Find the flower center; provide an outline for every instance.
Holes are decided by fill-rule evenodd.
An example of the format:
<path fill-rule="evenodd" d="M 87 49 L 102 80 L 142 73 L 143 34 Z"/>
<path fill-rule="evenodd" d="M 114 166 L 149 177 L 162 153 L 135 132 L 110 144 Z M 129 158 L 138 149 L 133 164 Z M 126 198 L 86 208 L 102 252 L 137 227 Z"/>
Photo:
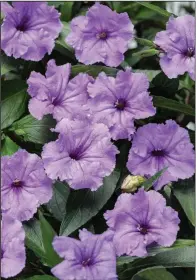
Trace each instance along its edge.
<path fill-rule="evenodd" d="M 19 31 L 22 31 L 23 32 L 28 30 L 29 24 L 29 18 L 26 16 L 24 16 L 20 22 L 16 25 L 16 29 Z"/>
<path fill-rule="evenodd" d="M 137 229 L 138 229 L 138 230 L 141 234 L 146 235 L 148 232 L 148 227 L 145 225 L 139 225 Z"/>
<path fill-rule="evenodd" d="M 23 182 L 17 179 L 15 179 L 12 183 L 12 185 L 11 183 L 12 188 L 21 188 L 23 186 Z"/>
<path fill-rule="evenodd" d="M 82 266 L 84 266 L 84 267 L 89 265 L 91 261 L 91 259 L 89 258 L 86 260 L 82 261 Z"/>
<path fill-rule="evenodd" d="M 119 99 L 114 103 L 116 104 L 114 104 L 117 109 L 122 111 L 122 109 L 123 111 L 126 106 L 126 101 L 123 99 Z"/>
<path fill-rule="evenodd" d="M 164 157 L 166 154 L 167 153 L 163 150 L 153 150 L 151 153 L 152 156 L 157 157 Z"/>
<path fill-rule="evenodd" d="M 100 33 L 99 33 L 96 35 L 97 39 L 103 39 L 101 40 L 107 39 L 108 36 L 106 32 L 104 31 Z"/>
<path fill-rule="evenodd" d="M 188 49 L 185 55 L 189 57 L 193 57 L 195 53 L 195 52 L 194 48 L 190 48 L 192 47 L 188 48 Z"/>

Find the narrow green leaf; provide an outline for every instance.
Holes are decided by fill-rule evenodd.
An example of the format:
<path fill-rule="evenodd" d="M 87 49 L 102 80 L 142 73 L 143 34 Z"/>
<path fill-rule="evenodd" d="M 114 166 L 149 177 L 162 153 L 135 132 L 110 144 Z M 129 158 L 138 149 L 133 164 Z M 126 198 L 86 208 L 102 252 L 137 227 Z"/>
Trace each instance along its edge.
<path fill-rule="evenodd" d="M 147 46 L 152 48 L 156 48 L 156 46 L 152 41 L 142 38 L 135 37 L 135 39 L 139 44 L 143 46 Z"/>
<path fill-rule="evenodd" d="M 148 50 L 144 50 L 137 52 L 133 53 L 133 57 L 138 56 L 144 58 L 144 57 L 148 57 L 153 56 L 159 54 L 159 50 L 153 49 L 146 49 Z"/>
<path fill-rule="evenodd" d="M 1 129 L 4 129 L 8 127 L 15 121 L 21 117 L 24 113 L 25 112 L 27 103 L 28 95 L 26 92 L 27 87 L 25 83 L 21 81 L 15 80 L 11 80 L 13 81 L 5 81 L 2 85 L 2 92 L 1 113 Z"/>
<path fill-rule="evenodd" d="M 170 99 L 160 96 L 153 96 L 153 103 L 155 107 L 164 108 L 169 110 L 176 111 L 180 113 L 183 113 L 187 115 L 195 116 L 195 110 L 191 106 L 184 104 L 182 104 L 174 100 Z"/>
<path fill-rule="evenodd" d="M 61 15 L 61 20 L 67 22 L 69 22 L 71 20 L 72 16 L 72 10 L 74 2 L 68 1 L 69 2 L 64 2 L 63 5 L 62 4 L 60 9 Z"/>
<path fill-rule="evenodd" d="M 1 54 L 1 76 L 6 74 L 13 70 L 16 70 L 17 66 L 16 60 L 14 58 L 8 57 L 5 55 Z"/>
<path fill-rule="evenodd" d="M 187 179 L 189 180 L 184 180 L 177 183 L 174 183 L 173 188 L 173 192 L 176 197 L 181 205 L 188 218 L 194 227 L 195 225 L 195 187 L 194 180 L 192 179 Z"/>
<path fill-rule="evenodd" d="M 167 168 L 167 167 L 159 171 L 154 175 L 147 180 L 143 183 L 142 182 L 142 186 L 143 186 L 145 190 L 149 190 L 153 185 L 165 171 Z"/>
<path fill-rule="evenodd" d="M 1 152 L 1 156 L 10 155 L 14 154 L 19 148 L 20 147 L 7 136 L 5 136 L 5 137 L 2 142 L 4 143 L 2 143 Z"/>
<path fill-rule="evenodd" d="M 35 276 L 28 278 L 24 279 L 27 280 L 56 280 L 58 279 L 54 277 L 49 275 L 35 275 Z"/>
<path fill-rule="evenodd" d="M 140 5 L 145 6 L 145 7 L 150 9 L 151 10 L 152 10 L 165 17 L 170 18 L 168 17 L 172 16 L 172 14 L 165 10 L 161 8 L 160 7 L 150 3 L 146 2 L 135 2 L 138 3 Z"/>
<path fill-rule="evenodd" d="M 133 276 L 131 280 L 177 280 L 174 276 L 163 267 L 156 266 L 158 267 L 153 267 L 142 270 Z"/>
<path fill-rule="evenodd" d="M 44 144 L 50 141 L 55 139 L 55 133 L 50 132 L 50 129 L 54 127 L 56 122 L 54 120 L 51 116 L 47 115 L 48 116 L 44 116 L 42 120 L 39 120 L 35 119 L 32 115 L 28 115 L 13 124 L 10 128 L 10 130 L 15 132 L 17 135 L 22 136 L 24 141 L 27 141 L 35 143 Z"/>
<path fill-rule="evenodd" d="M 104 72 L 108 75 L 112 76 L 116 76 L 116 73 L 119 71 L 115 68 L 103 66 L 93 65 L 84 65 L 80 64 L 82 65 L 76 65 L 72 66 L 72 75 L 75 76 L 79 74 L 80 73 L 86 73 L 94 77 L 97 77 L 100 72 Z"/>
<path fill-rule="evenodd" d="M 61 262 L 61 258 L 58 255 L 54 250 L 52 244 L 54 237 L 57 235 L 51 226 L 48 222 L 44 217 L 40 210 L 38 212 L 39 217 L 41 232 L 42 232 L 43 242 L 45 253 L 47 257 L 47 263 L 48 265 L 53 267 L 54 266 Z"/>
<path fill-rule="evenodd" d="M 119 177 L 119 172 L 114 171 L 110 176 L 104 178 L 104 182 L 102 187 L 101 187 L 96 191 L 92 192 L 91 190 L 79 190 L 71 192 L 68 199 L 67 206 L 66 214 L 62 222 L 60 229 L 60 235 L 69 235 L 83 225 L 99 212 L 101 208 L 105 205 L 108 200 L 112 195 L 116 187 Z"/>
<path fill-rule="evenodd" d="M 57 220 L 62 221 L 63 217 L 65 216 L 66 210 L 66 206 L 68 197 L 70 192 L 70 188 L 65 184 L 61 182 L 55 182 L 53 188 L 53 194 L 52 198 L 47 204 L 47 208 L 53 215 Z"/>

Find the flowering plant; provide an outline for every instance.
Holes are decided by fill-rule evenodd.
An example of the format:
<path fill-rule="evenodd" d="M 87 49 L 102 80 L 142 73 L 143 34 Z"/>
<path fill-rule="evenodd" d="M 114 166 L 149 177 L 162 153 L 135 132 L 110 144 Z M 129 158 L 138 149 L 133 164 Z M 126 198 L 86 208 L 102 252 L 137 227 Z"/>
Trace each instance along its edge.
<path fill-rule="evenodd" d="M 135 280 L 140 279 L 193 280 L 194 254 L 194 126 L 195 47 L 194 43 L 195 27 L 194 10 L 190 7 L 180 15 L 170 12 L 167 3 L 161 2 L 154 4 L 147 2 L 13 2 L 1 3 L 1 87 L 2 91 L 1 124 L 2 145 L 1 154 L 1 273 L 2 279 L 29 280 Z"/>

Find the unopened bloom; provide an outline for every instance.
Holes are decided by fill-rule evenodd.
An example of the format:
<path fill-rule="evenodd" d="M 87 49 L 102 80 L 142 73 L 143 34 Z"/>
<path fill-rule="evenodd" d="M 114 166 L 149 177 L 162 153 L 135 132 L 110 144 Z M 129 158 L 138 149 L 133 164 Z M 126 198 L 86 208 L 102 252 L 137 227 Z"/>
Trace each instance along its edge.
<path fill-rule="evenodd" d="M 112 242 L 112 235 L 108 232 L 99 235 L 95 235 L 84 229 L 80 231 L 79 236 L 80 240 L 64 236 L 55 237 L 53 243 L 53 247 L 60 257 L 64 258 L 63 262 L 52 268 L 52 272 L 58 279 L 62 280 L 66 279 L 89 280 L 105 279 L 106 280 L 117 280 L 116 269 L 116 256 L 114 248 Z"/>
<path fill-rule="evenodd" d="M 175 78 L 179 75 L 183 75 L 187 71 L 193 80 L 194 79 L 195 53 L 195 45 L 194 41 L 195 35 L 195 18 L 190 15 L 183 15 L 185 16 L 180 16 L 176 18 L 172 17 L 169 20 L 167 24 L 166 31 L 162 31 L 157 33 L 156 37 L 154 42 L 164 51 L 163 55 L 160 59 L 160 65 L 164 73 L 170 78 Z"/>
<path fill-rule="evenodd" d="M 142 185 L 141 184 L 146 180 L 144 177 L 140 176 L 136 176 L 128 175 L 124 180 L 121 186 L 121 190 L 124 192 L 132 192 L 136 191 L 138 187 Z"/>
<path fill-rule="evenodd" d="M 156 110 L 153 106 L 152 98 L 149 94 L 148 90 L 149 86 L 149 82 L 147 76 L 142 73 L 133 73 L 129 68 L 125 71 L 118 71 L 116 78 L 112 77 L 108 77 L 104 72 L 100 73 L 94 83 L 89 83 L 88 88 L 89 96 L 91 97 L 88 102 L 90 110 L 92 111 L 94 121 L 106 124 L 110 130 L 111 135 L 114 140 L 128 138 L 130 139 L 135 130 L 134 125 L 134 120 L 146 118 L 155 114 Z"/>
<path fill-rule="evenodd" d="M 179 179 L 185 179 L 194 175 L 194 155 L 193 146 L 190 141 L 189 135 L 187 130 L 181 127 L 173 120 L 169 120 L 164 124 L 159 124 L 151 123 L 139 128 L 134 136 L 128 158 L 127 167 L 132 174 L 137 175 L 142 175 L 151 176 L 163 169 L 167 168 L 155 184 L 155 189 L 158 190 L 163 186 L 173 181 L 177 181 Z"/>
<path fill-rule="evenodd" d="M 1 223 L 1 276 L 5 278 L 9 278 L 14 276 L 20 273 L 25 266 L 26 257 L 24 244 L 25 234 L 24 230 L 22 226 L 22 223 L 6 215 L 3 215 Z"/>
<path fill-rule="evenodd" d="M 40 120 L 43 116 L 48 114 L 52 114 L 54 118 L 58 121 L 65 117 L 72 119 L 78 115 L 83 117 L 87 114 L 86 110 L 85 105 L 88 99 L 87 87 L 88 83 L 93 81 L 93 78 L 86 74 L 81 73 L 69 81 L 70 71 L 72 65 L 68 63 L 57 67 L 54 60 L 50 60 L 47 65 L 46 75 L 44 76 L 36 72 L 32 72 L 27 82 L 29 86 L 28 88 L 28 92 L 32 98 L 29 103 L 29 110 L 32 115 L 36 118 Z"/>
<path fill-rule="evenodd" d="M 175 241 L 179 227 L 178 225 L 180 221 L 178 217 L 178 213 L 170 207 L 167 207 L 165 198 L 157 192 L 152 190 L 146 193 L 142 187 L 138 192 L 133 195 L 131 194 L 120 194 L 113 210 L 108 210 L 104 215 L 105 218 L 110 230 L 114 232 L 113 242 L 118 256 L 126 254 L 126 255 L 142 257 L 147 255 L 147 249 L 150 245 L 155 244 L 167 247 L 172 245 Z"/>
<path fill-rule="evenodd" d="M 55 44 L 55 40 L 58 36 L 62 28 L 62 25 L 59 18 L 59 14 L 57 10 L 53 7 L 49 6 L 46 2 L 13 2 L 11 7 L 7 2 L 2 3 L 2 11 L 5 16 L 2 26 L 1 33 L 1 47 L 8 57 L 13 55 L 14 58 L 22 58 L 26 60 L 38 61 L 42 59 L 46 53 L 50 54 L 53 49 Z"/>
<path fill-rule="evenodd" d="M 116 147 L 110 142 L 110 134 L 107 128 L 104 124 L 92 124 L 86 121 L 71 121 L 67 119 L 62 119 L 57 125 L 55 131 L 60 132 L 59 137 L 56 141 L 46 144 L 43 148 L 42 157 L 47 175 L 52 179 L 60 179 L 61 181 L 66 180 L 72 189 L 78 189 L 89 188 L 92 190 L 97 190 L 102 184 L 104 177 L 110 175 L 115 166 L 115 158 L 118 151 Z"/>
<path fill-rule="evenodd" d="M 2 156 L 2 170 L 1 177 L 2 181 L 1 186 L 1 206 L 3 213 L 9 214 L 12 217 L 21 221 L 28 220 L 32 218 L 38 207 L 42 204 L 47 202 L 51 199 L 52 195 L 52 181 L 46 176 L 41 158 L 35 154 L 31 154 L 24 150 L 19 150 L 11 156 Z"/>
<path fill-rule="evenodd" d="M 85 64 L 92 64 L 98 62 L 102 62 L 109 66 L 118 66 L 122 62 L 124 58 L 124 54 L 128 49 L 128 43 L 133 37 L 133 25 L 131 22 L 127 13 L 121 13 L 119 14 L 112 10 L 108 7 L 101 4 L 97 3 L 90 8 L 85 16 L 79 16 L 75 18 L 71 21 L 71 33 L 66 37 L 66 42 L 74 48 L 77 59 L 81 62 Z"/>

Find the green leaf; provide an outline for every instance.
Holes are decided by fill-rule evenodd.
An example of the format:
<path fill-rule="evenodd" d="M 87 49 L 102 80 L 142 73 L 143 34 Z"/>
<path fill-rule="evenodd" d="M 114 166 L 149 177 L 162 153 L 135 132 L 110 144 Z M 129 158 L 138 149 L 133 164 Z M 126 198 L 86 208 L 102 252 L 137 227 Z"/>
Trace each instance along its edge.
<path fill-rule="evenodd" d="M 152 80 L 151 85 L 151 93 L 157 96 L 157 95 L 166 97 L 170 97 L 174 95 L 178 90 L 179 84 L 179 79 L 177 78 L 170 79 L 162 72 L 161 72 Z"/>
<path fill-rule="evenodd" d="M 153 49 L 146 49 L 148 50 L 144 50 L 137 52 L 133 53 L 134 58 L 136 56 L 142 57 L 141 58 L 153 56 L 159 54 L 159 50 Z"/>
<path fill-rule="evenodd" d="M 167 167 L 159 171 L 154 175 L 144 182 L 142 183 L 142 187 L 143 186 L 145 190 L 149 190 L 153 185 L 165 171 L 167 168 Z"/>
<path fill-rule="evenodd" d="M 72 75 L 75 76 L 79 74 L 80 73 L 86 73 L 94 77 L 97 77 L 100 72 L 104 72 L 108 75 L 112 76 L 116 76 L 116 73 L 119 71 L 115 68 L 103 66 L 92 65 L 75 65 L 73 66 L 72 67 Z"/>
<path fill-rule="evenodd" d="M 131 70 L 136 73 L 141 73 L 146 74 L 150 82 L 151 81 L 162 71 L 156 70 L 147 70 L 140 69 L 136 70 Z"/>
<path fill-rule="evenodd" d="M 4 143 L 2 143 L 1 152 L 1 156 L 10 155 L 14 154 L 19 148 L 20 147 L 7 136 L 5 136 L 5 137 L 2 142 Z"/>
<path fill-rule="evenodd" d="M 66 210 L 66 206 L 68 197 L 70 192 L 70 188 L 65 184 L 61 182 L 55 182 L 53 188 L 53 194 L 52 198 L 47 204 L 47 208 L 53 215 L 57 220 L 62 221 L 63 217 L 65 216 Z"/>
<path fill-rule="evenodd" d="M 133 275 L 139 271 L 146 268 L 154 266 L 163 266 L 167 268 L 178 267 L 194 267 L 194 263 L 195 247 L 193 246 L 188 246 L 190 247 L 175 248 L 162 252 L 159 253 L 154 256 L 152 256 L 144 258 L 138 258 L 134 260 L 131 259 L 132 262 L 129 263 L 124 271 L 119 273 L 119 280 L 130 280 Z"/>
<path fill-rule="evenodd" d="M 152 48 L 156 48 L 156 46 L 152 41 L 142 38 L 140 38 L 136 37 L 135 39 L 139 44 L 143 46 L 147 46 Z"/>
<path fill-rule="evenodd" d="M 28 115 L 16 122 L 11 126 L 10 130 L 15 132 L 17 135 L 22 136 L 24 141 L 27 141 L 35 143 L 44 144 L 50 141 L 55 139 L 55 133 L 50 132 L 50 129 L 54 127 L 56 122 L 54 120 L 51 116 L 47 115 L 48 116 L 44 116 L 42 120 L 39 120 L 35 119 L 32 115 Z"/>
<path fill-rule="evenodd" d="M 17 80 L 14 80 L 10 81 L 5 81 L 2 85 L 2 92 L 1 113 L 1 129 L 4 129 L 8 127 L 15 121 L 21 117 L 24 113 L 26 109 L 26 105 L 28 97 L 28 95 L 26 91 L 27 86 L 25 85 L 27 84 L 22 81 Z"/>
<path fill-rule="evenodd" d="M 51 6 L 55 6 L 57 8 L 61 5 L 65 4 L 64 3 L 63 1 L 48 1 L 48 5 Z"/>
<path fill-rule="evenodd" d="M 160 7 L 147 2 L 135 2 L 138 3 L 140 5 L 147 7 L 145 8 L 149 8 L 149 9 L 154 11 L 161 15 L 167 17 L 168 19 L 171 15 L 172 17 L 172 14 L 165 10 L 161 8 Z"/>
<path fill-rule="evenodd" d="M 72 16 L 72 10 L 74 2 L 70 2 L 70 1 L 68 2 L 64 2 L 63 5 L 62 4 L 60 9 L 61 15 L 61 20 L 67 22 L 71 20 Z"/>
<path fill-rule="evenodd" d="M 150 268 L 149 268 L 142 270 L 133 276 L 131 280 L 176 280 L 176 278 L 169 272 L 163 267 L 152 267 Z"/>
<path fill-rule="evenodd" d="M 92 191 L 88 189 L 86 190 L 80 190 L 74 191 L 70 194 L 68 199 L 67 206 L 66 214 L 62 222 L 60 229 L 60 235 L 69 235 L 77 229 L 83 225 L 99 212 L 101 208 L 105 205 L 108 200 L 112 195 L 116 187 L 119 177 L 119 172 L 114 171 L 110 176 L 104 178 L 104 182 L 102 186 L 96 191 Z"/>
<path fill-rule="evenodd" d="M 189 180 L 184 180 L 174 184 L 173 187 L 173 192 L 176 197 L 181 205 L 188 218 L 194 227 L 195 225 L 195 187 L 194 180 L 192 179 L 187 179 Z"/>
<path fill-rule="evenodd" d="M 28 278 L 24 279 L 27 280 L 56 280 L 58 279 L 54 277 L 49 275 L 35 275 L 35 276 Z"/>
<path fill-rule="evenodd" d="M 5 55 L 1 54 L 1 76 L 6 74 L 13 70 L 15 70 L 17 66 L 16 60 L 10 57 L 8 57 Z"/>
<path fill-rule="evenodd" d="M 42 232 L 43 244 L 44 246 L 45 254 L 47 257 L 47 264 L 52 267 L 56 265 L 61 262 L 61 258 L 58 255 L 54 250 L 52 244 L 54 237 L 57 235 L 51 226 L 48 222 L 44 217 L 40 210 L 38 212 L 39 217 L 41 232 Z"/>
<path fill-rule="evenodd" d="M 163 108 L 166 109 L 179 112 L 179 113 L 183 113 L 187 115 L 195 116 L 195 109 L 188 105 L 182 104 L 174 100 L 170 99 L 160 96 L 153 96 L 153 103 L 155 107 Z"/>

